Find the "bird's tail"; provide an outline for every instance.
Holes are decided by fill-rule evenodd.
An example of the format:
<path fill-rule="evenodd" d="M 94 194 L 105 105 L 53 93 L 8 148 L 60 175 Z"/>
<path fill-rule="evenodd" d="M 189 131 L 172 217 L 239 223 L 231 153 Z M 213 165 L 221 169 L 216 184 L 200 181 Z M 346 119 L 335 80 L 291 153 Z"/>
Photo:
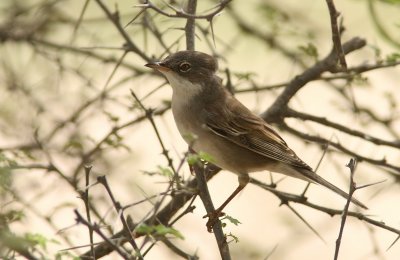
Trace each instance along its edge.
<path fill-rule="evenodd" d="M 347 199 L 349 198 L 349 194 L 340 189 L 326 180 L 321 177 L 317 174 L 311 171 L 307 170 L 302 170 L 301 172 L 308 178 L 314 182 L 324 186 L 329 189 L 338 194 L 344 198 Z M 352 197 L 351 200 L 351 202 L 360 207 L 365 208 L 363 209 L 368 209 L 368 207 L 366 206 L 358 200 Z"/>

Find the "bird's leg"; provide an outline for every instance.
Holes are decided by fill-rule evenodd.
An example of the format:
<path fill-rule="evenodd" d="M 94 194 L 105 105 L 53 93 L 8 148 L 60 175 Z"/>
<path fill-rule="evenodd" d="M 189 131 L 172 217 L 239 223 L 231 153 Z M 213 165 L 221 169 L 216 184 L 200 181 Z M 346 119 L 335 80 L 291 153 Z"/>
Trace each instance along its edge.
<path fill-rule="evenodd" d="M 222 211 L 237 194 L 248 184 L 250 179 L 248 174 L 240 174 L 238 178 L 239 183 L 238 187 L 235 190 L 225 201 L 221 206 L 212 212 L 210 212 L 202 218 L 208 217 L 209 218 L 206 224 L 207 228 L 208 231 L 211 232 L 213 227 L 217 221 L 219 217 L 223 216 L 224 214 Z"/>

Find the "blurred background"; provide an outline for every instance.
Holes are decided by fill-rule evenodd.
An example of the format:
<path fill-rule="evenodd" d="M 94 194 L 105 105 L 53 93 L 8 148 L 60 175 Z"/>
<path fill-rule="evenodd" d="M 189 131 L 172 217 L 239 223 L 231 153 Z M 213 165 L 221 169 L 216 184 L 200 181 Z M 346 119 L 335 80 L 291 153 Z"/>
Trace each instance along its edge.
<path fill-rule="evenodd" d="M 187 1 L 112 1 L 2 0 L 0 7 L 0 257 L 7 259 L 31 258 L 46 259 L 70 259 L 90 250 L 89 227 L 77 222 L 76 209 L 86 220 L 88 208 L 93 222 L 109 237 L 123 228 L 120 218 L 105 187 L 97 182 L 97 177 L 104 175 L 115 199 L 123 206 L 132 205 L 123 211 L 138 227 L 175 197 L 174 193 L 194 178 L 185 162 L 187 146 L 178 133 L 170 109 L 171 90 L 164 77 L 143 66 L 150 61 L 162 59 L 170 53 L 185 49 L 185 17 L 175 17 L 185 10 Z M 339 259 L 399 259 L 400 244 L 391 244 L 399 237 L 400 123 L 399 117 L 400 85 L 400 38 L 399 1 L 353 0 L 336 0 L 335 4 L 340 16 L 338 20 L 343 27 L 342 43 L 359 36 L 368 43 L 346 56 L 348 71 L 324 74 L 306 84 L 290 101 L 289 107 L 299 112 L 319 118 L 288 117 L 274 125 L 293 150 L 313 168 L 324 156 L 317 173 L 346 191 L 349 186 L 349 169 L 345 166 L 353 156 L 359 160 L 355 175 L 357 185 L 386 181 L 357 191 L 354 195 L 370 208 L 359 213 L 386 226 L 381 227 L 353 217 L 347 219 L 339 255 Z M 198 1 L 196 13 L 210 19 L 196 19 L 195 49 L 218 56 L 219 74 L 225 84 L 233 86 L 236 97 L 255 113 L 265 112 L 290 81 L 327 56 L 333 48 L 330 16 L 326 1 L 306 0 L 302 1 L 253 0 L 249 1 Z M 226 219 L 224 229 L 233 259 L 333 259 L 341 218 L 299 203 L 280 206 L 281 200 L 273 194 L 253 185 L 249 185 L 225 208 L 225 213 L 241 222 L 238 226 Z M 135 240 L 145 259 L 179 259 L 184 253 L 204 259 L 221 259 L 214 236 L 206 231 L 205 210 L 200 199 L 193 200 L 194 210 L 175 222 L 165 234 L 140 230 L 140 236 Z M 221 171 L 207 183 L 214 203 L 218 207 L 237 186 L 237 177 L 232 173 Z M 311 203 L 331 209 L 342 210 L 346 201 L 322 187 L 312 184 L 305 194 Z M 251 176 L 265 183 L 277 183 L 277 189 L 299 195 L 308 184 L 299 180 L 263 172 Z M 153 112 L 155 129 L 141 107 Z M 179 186 L 173 177 L 172 165 L 182 179 Z M 106 259 L 120 259 L 121 255 L 113 252 L 102 257 Z M 94 243 L 105 241 L 98 234 L 94 234 Z M 132 95 L 131 91 L 141 100 L 139 104 Z M 124 245 L 127 251 L 132 250 L 131 245 Z M 351 211 L 358 212 L 358 208 L 351 206 Z M 187 208 L 185 204 L 176 216 Z M 168 152 L 167 157 L 159 140 Z"/>

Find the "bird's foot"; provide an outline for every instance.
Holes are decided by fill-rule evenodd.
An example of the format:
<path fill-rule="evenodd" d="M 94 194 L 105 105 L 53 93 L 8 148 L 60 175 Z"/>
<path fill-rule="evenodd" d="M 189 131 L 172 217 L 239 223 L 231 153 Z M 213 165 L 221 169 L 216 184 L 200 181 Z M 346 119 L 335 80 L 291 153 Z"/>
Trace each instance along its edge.
<path fill-rule="evenodd" d="M 208 216 L 208 220 L 206 224 L 208 232 L 212 233 L 212 230 L 215 224 L 219 221 L 219 217 L 221 217 L 225 215 L 225 213 L 218 209 L 208 213 L 207 215 L 203 216 L 203 218 L 207 218 Z"/>

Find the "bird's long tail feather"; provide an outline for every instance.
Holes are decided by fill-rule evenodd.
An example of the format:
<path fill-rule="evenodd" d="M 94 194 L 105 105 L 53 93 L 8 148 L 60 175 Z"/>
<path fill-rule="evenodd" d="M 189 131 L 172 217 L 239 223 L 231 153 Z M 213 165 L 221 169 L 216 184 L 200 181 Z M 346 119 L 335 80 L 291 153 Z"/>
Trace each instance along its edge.
<path fill-rule="evenodd" d="M 345 192 L 313 172 L 308 170 L 304 170 L 302 171 L 301 171 L 306 177 L 310 179 L 314 182 L 326 187 L 344 198 L 348 200 L 349 196 L 349 194 Z M 363 209 L 368 209 L 368 207 L 358 200 L 352 197 L 351 200 L 351 202 L 360 207 L 365 208 Z"/>

